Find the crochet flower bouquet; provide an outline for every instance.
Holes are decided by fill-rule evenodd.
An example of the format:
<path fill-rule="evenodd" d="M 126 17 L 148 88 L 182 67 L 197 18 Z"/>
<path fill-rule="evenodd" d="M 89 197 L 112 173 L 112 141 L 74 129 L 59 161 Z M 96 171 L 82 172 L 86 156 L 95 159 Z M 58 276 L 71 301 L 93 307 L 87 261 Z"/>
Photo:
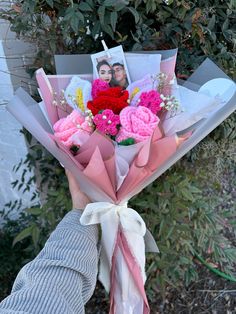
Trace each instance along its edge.
<path fill-rule="evenodd" d="M 122 314 L 131 313 L 138 314 L 149 313 L 149 307 L 144 288 L 145 280 L 145 250 L 158 251 L 157 247 L 141 216 L 127 205 L 128 200 L 152 182 L 194 146 L 229 115 L 235 108 L 235 84 L 226 75 L 209 60 L 205 61 L 183 86 L 178 86 L 174 75 L 176 56 L 161 61 L 159 69 L 155 75 L 147 73 L 140 79 L 132 78 L 131 84 L 125 89 L 119 86 L 110 87 L 108 83 L 99 79 L 94 80 L 92 74 L 84 75 L 58 75 L 47 76 L 41 68 L 36 74 L 43 102 L 38 104 L 23 90 L 19 89 L 7 108 L 63 165 L 74 173 L 82 189 L 90 198 L 93 203 L 88 204 L 80 218 L 83 225 L 100 224 L 102 230 L 99 278 L 106 290 L 110 292 L 110 313 Z M 140 63 L 144 67 L 141 54 L 139 54 Z"/>

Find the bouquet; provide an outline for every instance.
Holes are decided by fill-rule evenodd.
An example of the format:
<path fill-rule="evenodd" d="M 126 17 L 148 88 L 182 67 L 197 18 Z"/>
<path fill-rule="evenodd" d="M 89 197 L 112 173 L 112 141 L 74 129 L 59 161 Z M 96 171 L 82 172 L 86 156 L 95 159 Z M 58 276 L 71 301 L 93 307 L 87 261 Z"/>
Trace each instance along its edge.
<path fill-rule="evenodd" d="M 128 207 L 127 201 L 159 176 L 203 138 L 231 113 L 235 110 L 235 84 L 230 80 L 209 60 L 205 61 L 184 86 L 178 85 L 174 73 L 176 54 L 163 60 L 162 54 L 136 54 L 124 55 L 120 46 L 107 50 L 106 46 L 104 51 L 92 56 L 94 72 L 86 75 L 57 75 L 47 76 L 41 68 L 36 73 L 39 89 L 43 102 L 38 104 L 22 90 L 18 90 L 14 98 L 8 105 L 8 109 L 63 165 L 74 173 L 82 189 L 94 203 L 88 204 L 81 217 L 81 224 L 100 224 L 102 231 L 99 279 L 110 294 L 110 313 L 149 313 L 149 307 L 144 288 L 145 280 L 145 250 L 159 251 L 140 214 Z M 207 71 L 208 76 L 204 82 L 203 74 Z"/>

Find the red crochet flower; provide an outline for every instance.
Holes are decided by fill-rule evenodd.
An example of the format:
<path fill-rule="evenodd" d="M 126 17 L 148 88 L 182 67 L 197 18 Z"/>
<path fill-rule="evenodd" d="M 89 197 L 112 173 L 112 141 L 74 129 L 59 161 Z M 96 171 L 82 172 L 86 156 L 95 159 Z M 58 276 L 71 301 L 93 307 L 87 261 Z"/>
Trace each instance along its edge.
<path fill-rule="evenodd" d="M 87 106 L 87 108 L 91 110 L 93 114 L 94 115 L 98 114 L 101 110 L 107 109 L 111 109 L 115 114 L 119 114 L 121 110 L 127 106 L 128 106 L 127 100 L 128 100 L 129 95 L 127 90 L 123 90 L 122 87 L 112 87 L 105 91 L 102 91 L 98 92 L 98 96 L 92 101 L 88 101 Z"/>

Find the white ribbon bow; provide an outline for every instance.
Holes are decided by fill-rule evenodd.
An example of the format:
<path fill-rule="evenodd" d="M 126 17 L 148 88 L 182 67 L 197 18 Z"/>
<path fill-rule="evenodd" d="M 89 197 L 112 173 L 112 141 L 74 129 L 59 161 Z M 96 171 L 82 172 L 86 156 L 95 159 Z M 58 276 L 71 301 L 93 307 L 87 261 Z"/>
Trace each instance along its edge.
<path fill-rule="evenodd" d="M 144 236 L 146 232 L 146 227 L 145 223 L 139 214 L 134 210 L 127 207 L 127 204 L 117 205 L 107 202 L 95 202 L 87 205 L 80 219 L 81 224 L 86 225 L 101 224 L 102 232 L 102 237 L 101 242 L 102 246 L 101 250 L 100 263 L 99 278 L 108 293 L 110 289 L 110 273 L 112 262 L 112 258 L 115 246 L 119 224 L 120 224 L 123 232 L 127 240 L 130 249 L 136 261 L 140 267 L 141 275 L 142 273 L 143 283 L 146 279 L 145 270 L 145 251 Z"/>

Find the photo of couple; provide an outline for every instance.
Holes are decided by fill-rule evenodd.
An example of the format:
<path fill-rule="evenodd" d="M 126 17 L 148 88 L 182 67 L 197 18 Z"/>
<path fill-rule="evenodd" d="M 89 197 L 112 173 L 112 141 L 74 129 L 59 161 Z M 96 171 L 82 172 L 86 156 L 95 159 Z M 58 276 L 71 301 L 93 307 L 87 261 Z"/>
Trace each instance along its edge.
<path fill-rule="evenodd" d="M 109 54 L 104 54 L 104 51 L 98 53 L 91 56 L 96 76 L 98 78 L 108 83 L 111 87 L 118 86 L 125 88 L 129 85 L 130 81 L 124 56 L 123 49 L 119 46 L 114 48 L 109 49 Z"/>
<path fill-rule="evenodd" d="M 117 62 L 111 65 L 105 59 L 97 63 L 97 69 L 98 75 L 100 79 L 107 82 L 112 86 L 117 86 L 117 85 L 121 86 L 125 88 L 128 86 L 128 81 L 125 69 L 123 64 L 119 62 Z"/>

